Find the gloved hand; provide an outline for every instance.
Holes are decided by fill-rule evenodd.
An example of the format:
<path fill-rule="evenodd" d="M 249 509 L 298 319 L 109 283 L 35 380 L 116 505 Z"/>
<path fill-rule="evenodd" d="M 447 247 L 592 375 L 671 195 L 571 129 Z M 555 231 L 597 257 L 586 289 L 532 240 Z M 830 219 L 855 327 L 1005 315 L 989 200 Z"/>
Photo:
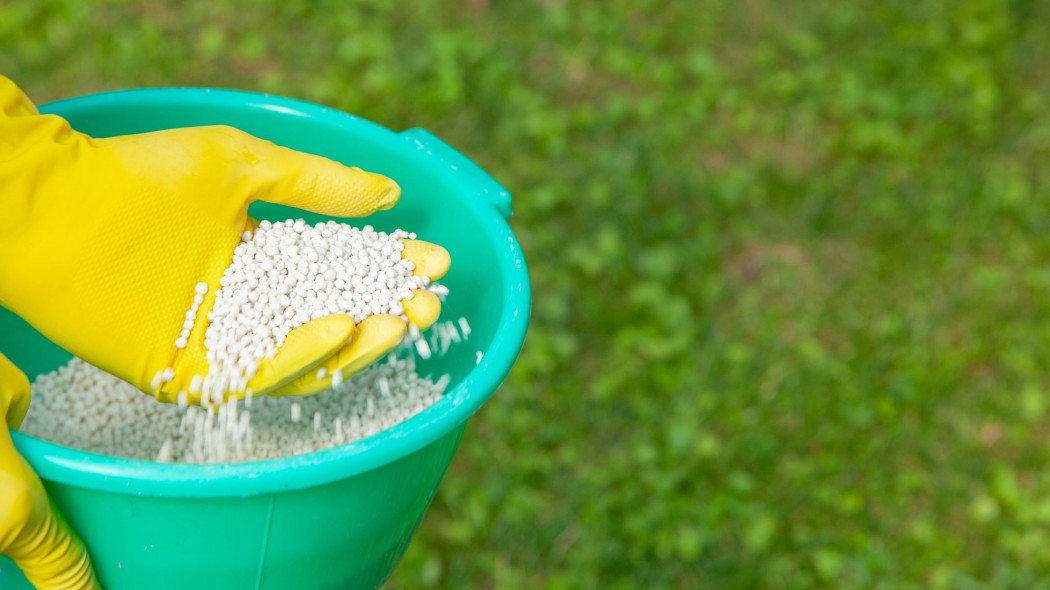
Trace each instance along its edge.
<path fill-rule="evenodd" d="M 281 147 L 227 126 L 177 129 L 97 140 L 77 132 L 58 116 L 37 114 L 34 106 L 10 80 L 0 76 L 0 302 L 60 346 L 164 401 L 174 401 L 178 392 L 188 391 L 192 376 L 208 374 L 203 337 L 218 283 L 243 232 L 256 226 L 246 213 L 250 202 L 264 200 L 340 217 L 360 217 L 397 204 L 401 190 L 391 179 Z M 346 376 L 367 366 L 396 345 L 404 335 L 406 324 L 394 315 L 375 315 L 357 325 L 346 315 L 331 315 L 294 329 L 272 360 L 264 361 L 247 386 L 255 394 L 309 394 L 327 388 L 328 382 L 315 379 L 313 370 L 323 363 L 330 374 L 339 369 Z M 424 242 L 406 240 L 403 256 L 415 263 L 415 273 L 437 279 L 447 271 L 450 258 L 444 248 Z M 422 329 L 435 322 L 441 305 L 433 294 L 423 289 L 403 304 L 406 316 Z M 174 346 L 200 281 L 210 285 L 185 349 Z M 175 379 L 159 385 L 154 377 L 170 366 Z"/>
<path fill-rule="evenodd" d="M 25 376 L 0 353 L 0 417 L 6 417 L 6 421 L 0 421 L 0 552 L 12 558 L 30 581 L 39 589 L 85 590 L 99 588 L 84 546 L 49 500 L 39 479 L 13 447 L 8 428 L 18 428 L 27 411 L 30 398 L 30 387 Z"/>

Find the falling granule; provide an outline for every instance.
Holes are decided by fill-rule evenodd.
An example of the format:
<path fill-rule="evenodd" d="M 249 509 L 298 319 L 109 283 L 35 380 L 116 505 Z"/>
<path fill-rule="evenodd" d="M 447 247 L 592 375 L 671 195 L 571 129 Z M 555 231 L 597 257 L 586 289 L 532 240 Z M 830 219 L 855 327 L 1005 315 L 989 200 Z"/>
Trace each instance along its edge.
<path fill-rule="evenodd" d="M 170 462 L 172 459 L 172 442 L 171 438 L 167 438 L 164 442 L 161 448 L 158 452 L 155 460 L 158 462 Z"/>
<path fill-rule="evenodd" d="M 440 377 L 436 383 L 436 387 L 443 391 L 446 389 L 450 381 L 450 376 L 447 374 L 445 374 Z"/>
<path fill-rule="evenodd" d="M 414 354 L 425 360 L 433 357 L 442 358 L 453 345 L 465 341 L 471 329 L 464 318 L 459 318 L 459 330 L 456 323 L 451 321 L 436 322 L 429 331 L 429 336 L 424 336 L 416 325 L 410 324 L 405 341 L 412 347 Z"/>
<path fill-rule="evenodd" d="M 446 286 L 438 284 L 433 284 L 428 287 L 429 291 L 437 296 L 441 302 L 444 302 L 449 293 L 449 290 Z"/>
<path fill-rule="evenodd" d="M 415 339 L 416 348 L 418 353 L 421 358 L 425 359 L 429 359 L 431 356 L 431 350 L 429 345 L 426 340 L 422 338 Z"/>

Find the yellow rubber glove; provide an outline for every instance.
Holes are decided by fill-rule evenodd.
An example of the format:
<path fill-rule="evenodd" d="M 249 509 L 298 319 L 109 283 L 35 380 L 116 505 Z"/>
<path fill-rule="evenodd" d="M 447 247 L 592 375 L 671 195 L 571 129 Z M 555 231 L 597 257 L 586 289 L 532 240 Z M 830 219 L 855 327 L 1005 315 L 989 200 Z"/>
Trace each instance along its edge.
<path fill-rule="evenodd" d="M 8 79 L 0 76 L 0 302 L 65 349 L 165 401 L 173 401 L 181 390 L 189 392 L 192 376 L 208 374 L 203 338 L 218 283 L 243 232 L 256 226 L 246 213 L 250 202 L 262 200 L 340 217 L 359 217 L 395 205 L 401 190 L 391 179 L 282 147 L 229 127 L 220 126 L 179 129 L 96 140 L 71 129 L 66 121 L 54 115 L 39 115 L 27 97 Z M 346 376 L 379 358 L 402 339 L 406 325 L 396 316 L 375 316 L 357 325 L 346 315 L 332 315 L 294 329 L 273 359 L 262 364 L 247 386 L 256 396 L 273 392 L 303 394 L 326 388 L 311 372 L 321 364 Z M 449 266 L 448 253 L 437 245 L 407 240 L 403 255 L 432 279 L 440 278 Z M 441 306 L 434 294 L 422 289 L 403 305 L 408 319 L 425 329 L 435 321 Z M 210 285 L 185 349 L 176 349 L 175 343 L 200 281 Z M 175 379 L 159 385 L 155 378 L 170 366 Z"/>
<path fill-rule="evenodd" d="M 76 590 L 99 588 L 84 546 L 49 500 L 39 479 L 14 448 L 8 428 L 17 429 L 25 415 L 30 401 L 30 387 L 25 375 L 0 353 L 0 415 L 7 418 L 0 423 L 0 552 L 12 558 L 29 580 L 37 589 Z"/>

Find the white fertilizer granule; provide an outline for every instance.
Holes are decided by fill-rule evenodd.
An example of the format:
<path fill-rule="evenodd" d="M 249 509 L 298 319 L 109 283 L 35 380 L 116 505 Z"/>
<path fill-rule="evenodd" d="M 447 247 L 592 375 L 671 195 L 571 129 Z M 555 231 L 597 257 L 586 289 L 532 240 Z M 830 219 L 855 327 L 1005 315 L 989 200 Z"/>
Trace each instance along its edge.
<path fill-rule="evenodd" d="M 32 384 L 32 401 L 21 432 L 73 448 L 111 456 L 167 462 L 210 463 L 261 460 L 317 451 L 370 436 L 414 416 L 440 399 L 449 380 L 444 377 L 436 383 L 415 373 L 413 358 L 400 359 L 393 355 L 386 360 L 351 378 L 331 390 L 307 397 L 259 397 L 243 402 L 240 409 L 231 397 L 216 414 L 196 406 L 184 407 L 163 403 L 76 357 L 58 370 L 39 376 Z M 241 436 L 231 438 L 228 433 L 237 430 Z M 227 421 L 226 428 L 219 428 L 217 421 Z M 292 415 L 312 417 L 293 421 Z"/>

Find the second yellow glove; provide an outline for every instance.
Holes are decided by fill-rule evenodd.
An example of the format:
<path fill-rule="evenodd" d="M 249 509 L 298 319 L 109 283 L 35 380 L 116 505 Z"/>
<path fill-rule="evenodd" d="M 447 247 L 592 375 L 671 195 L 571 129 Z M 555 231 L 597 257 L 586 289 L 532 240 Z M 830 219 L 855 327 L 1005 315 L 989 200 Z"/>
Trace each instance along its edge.
<path fill-rule="evenodd" d="M 8 428 L 15 429 L 20 425 L 29 405 L 30 389 L 24 374 L 0 353 L 0 553 L 12 557 L 35 588 L 52 590 L 86 590 L 98 588 L 87 553 L 82 543 L 50 501 L 40 480 L 14 448 Z"/>

